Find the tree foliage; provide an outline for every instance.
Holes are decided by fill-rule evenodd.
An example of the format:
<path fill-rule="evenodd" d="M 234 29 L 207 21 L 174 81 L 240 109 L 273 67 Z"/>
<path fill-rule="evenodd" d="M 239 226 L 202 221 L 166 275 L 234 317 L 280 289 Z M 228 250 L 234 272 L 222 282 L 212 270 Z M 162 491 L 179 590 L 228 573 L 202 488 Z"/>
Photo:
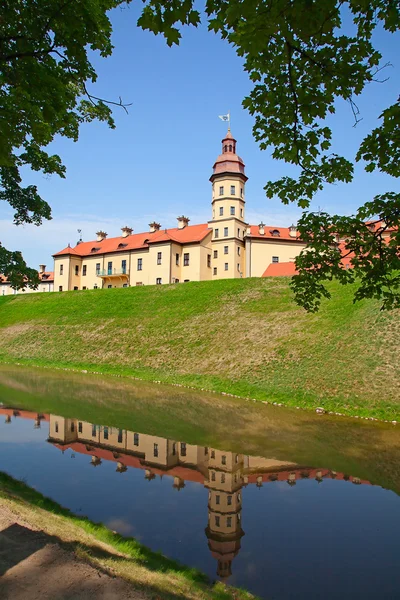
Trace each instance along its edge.
<path fill-rule="evenodd" d="M 300 271 L 292 283 L 297 302 L 310 311 L 317 310 L 322 297 L 330 297 L 325 282 L 335 277 L 344 284 L 357 279 L 359 283 L 355 298 L 375 297 L 381 299 L 384 309 L 400 305 L 400 266 L 399 245 L 400 195 L 388 190 L 366 201 L 352 217 L 309 212 L 311 200 L 327 184 L 352 181 L 354 174 L 354 162 L 362 161 L 367 172 L 380 171 L 397 178 L 400 173 L 400 103 L 398 98 L 378 116 L 377 126 L 362 142 L 355 157 L 340 156 L 332 151 L 332 132 L 326 118 L 334 114 L 337 99 L 347 102 L 357 123 L 358 111 L 355 99 L 368 85 L 381 78 L 382 56 L 373 43 L 373 34 L 378 26 L 393 34 L 400 28 L 400 0 L 205 0 L 204 11 L 209 29 L 228 41 L 242 59 L 254 87 L 243 103 L 255 120 L 253 132 L 262 149 L 272 148 L 272 156 L 298 167 L 300 175 L 267 182 L 265 189 L 268 198 L 276 196 L 285 204 L 295 203 L 305 211 L 297 226 L 308 247 L 295 262 Z M 85 86 L 97 78 L 87 55 L 87 48 L 98 50 L 104 57 L 111 53 L 111 27 L 106 12 L 121 3 L 109 0 L 85 0 L 74 2 L 7 0 L 2 21 L 8 23 L 0 41 L 1 103 L 5 102 L 6 123 L 0 129 L 1 139 L 5 134 L 9 142 L 0 156 L 2 195 L 16 210 L 16 222 L 37 222 L 50 216 L 49 207 L 39 198 L 36 188 L 21 188 L 18 172 L 22 164 L 64 177 L 64 169 L 58 156 L 49 156 L 42 150 L 57 133 L 77 139 L 80 122 L 98 117 L 113 126 L 109 105 L 89 95 Z M 169 45 L 180 43 L 182 25 L 199 25 L 201 17 L 192 0 L 143 0 L 143 9 L 137 25 L 165 37 Z M 340 237 L 341 247 L 354 269 L 346 269 L 336 240 Z"/>

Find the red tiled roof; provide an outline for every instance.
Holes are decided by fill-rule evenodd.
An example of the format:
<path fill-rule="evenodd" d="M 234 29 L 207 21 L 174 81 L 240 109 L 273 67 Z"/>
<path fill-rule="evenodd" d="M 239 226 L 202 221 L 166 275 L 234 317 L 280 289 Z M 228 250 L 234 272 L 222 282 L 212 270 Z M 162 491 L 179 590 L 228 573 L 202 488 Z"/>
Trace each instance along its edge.
<path fill-rule="evenodd" d="M 42 273 L 38 273 L 40 281 L 43 282 L 53 282 L 54 280 L 54 272 L 52 271 L 47 272 L 47 271 Z M 0 275 L 0 283 L 9 283 L 9 281 L 7 277 L 1 274 Z"/>
<path fill-rule="evenodd" d="M 266 225 L 264 227 L 264 235 L 260 234 L 258 225 L 250 225 L 250 237 L 262 239 L 270 239 L 290 241 L 294 242 L 297 241 L 301 241 L 298 232 L 295 238 L 289 235 L 289 228 L 285 227 L 278 227 Z M 272 233 L 274 231 L 280 234 L 278 235 L 273 235 Z"/>
<path fill-rule="evenodd" d="M 181 229 L 175 228 L 157 231 L 152 233 L 148 232 L 133 234 L 126 237 L 120 236 L 99 241 L 82 242 L 73 248 L 67 247 L 52 256 L 58 256 L 71 254 L 81 257 L 106 254 L 106 253 L 127 251 L 148 248 L 150 244 L 170 241 L 182 244 L 201 242 L 211 231 L 206 223 L 197 225 L 188 226 Z"/>
<path fill-rule="evenodd" d="M 271 276 L 275 277 L 284 276 L 292 276 L 298 273 L 297 272 L 294 262 L 284 262 L 280 263 L 271 263 L 267 268 L 261 277 L 267 277 Z"/>

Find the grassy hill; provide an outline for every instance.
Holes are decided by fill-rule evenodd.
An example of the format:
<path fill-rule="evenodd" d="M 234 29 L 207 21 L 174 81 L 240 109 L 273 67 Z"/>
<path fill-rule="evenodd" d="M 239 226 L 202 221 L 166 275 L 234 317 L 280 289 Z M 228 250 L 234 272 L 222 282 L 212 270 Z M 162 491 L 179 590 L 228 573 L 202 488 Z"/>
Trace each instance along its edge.
<path fill-rule="evenodd" d="M 400 311 L 381 313 L 375 300 L 352 304 L 353 288 L 331 284 L 333 300 L 324 303 L 319 314 L 309 315 L 295 305 L 286 278 L 232 280 L 120 289 L 93 290 L 65 293 L 21 295 L 0 298 L 0 361 L 92 370 L 176 383 L 310 408 L 319 406 L 349 414 L 367 415 L 400 420 Z"/>

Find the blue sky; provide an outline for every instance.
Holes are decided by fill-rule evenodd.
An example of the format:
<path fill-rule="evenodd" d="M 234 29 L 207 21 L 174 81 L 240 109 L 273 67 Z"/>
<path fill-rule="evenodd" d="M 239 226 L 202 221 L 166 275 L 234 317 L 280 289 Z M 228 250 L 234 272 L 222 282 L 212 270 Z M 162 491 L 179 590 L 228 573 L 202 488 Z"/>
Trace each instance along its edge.
<path fill-rule="evenodd" d="M 156 219 L 165 227 L 176 226 L 176 216 L 183 213 L 190 217 L 192 223 L 205 222 L 211 217 L 211 190 L 209 180 L 213 163 L 220 152 L 221 140 L 227 127 L 217 116 L 231 110 L 232 131 L 238 142 L 238 152 L 244 160 L 249 179 L 246 191 L 246 218 L 256 224 L 262 219 L 269 225 L 289 225 L 299 217 L 300 211 L 294 206 L 284 206 L 277 200 L 268 200 L 263 190 L 266 181 L 294 172 L 284 163 L 272 160 L 270 150 L 261 152 L 252 137 L 253 118 L 241 107 L 242 100 L 252 87 L 233 48 L 203 27 L 184 29 L 180 47 L 169 48 L 163 39 L 135 27 L 139 8 L 131 8 L 112 11 L 114 53 L 109 59 L 93 58 L 99 81 L 90 88 L 93 94 L 117 101 L 119 96 L 131 105 L 128 116 L 120 109 L 115 110 L 116 130 L 109 130 L 105 124 L 94 123 L 83 126 L 78 143 L 59 138 L 54 141 L 50 150 L 60 154 L 67 169 L 66 181 L 54 176 L 49 178 L 35 173 L 26 173 L 25 183 L 36 183 L 42 195 L 53 208 L 53 220 L 41 226 L 12 226 L 12 211 L 4 204 L 0 209 L 0 240 L 8 249 L 20 249 L 31 267 L 44 262 L 49 268 L 53 263 L 51 255 L 69 244 L 74 245 L 78 238 L 77 229 L 81 229 L 84 240 L 92 240 L 99 227 L 105 229 L 110 236 L 119 235 L 121 226 L 130 225 L 138 232 L 145 230 L 150 220 Z M 391 78 L 384 84 L 372 83 L 358 101 L 363 120 L 354 128 L 350 106 L 339 102 L 335 116 L 331 123 L 335 140 L 334 149 L 352 160 L 363 137 L 373 128 L 382 109 L 395 101 L 398 95 L 400 37 L 380 32 L 376 41 L 385 61 L 394 64 L 382 74 Z M 316 197 L 313 207 L 349 215 L 362 203 L 385 191 L 400 189 L 397 181 L 379 173 L 367 174 L 359 164 L 352 184 L 328 186 Z"/>

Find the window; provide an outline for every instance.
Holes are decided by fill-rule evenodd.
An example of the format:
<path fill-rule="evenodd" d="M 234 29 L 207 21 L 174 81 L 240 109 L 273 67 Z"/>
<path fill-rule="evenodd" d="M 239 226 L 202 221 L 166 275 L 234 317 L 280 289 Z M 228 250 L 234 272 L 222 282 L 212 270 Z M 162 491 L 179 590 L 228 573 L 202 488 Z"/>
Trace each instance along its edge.
<path fill-rule="evenodd" d="M 240 502 L 241 500 L 241 496 L 239 492 L 237 495 L 237 501 Z"/>
<path fill-rule="evenodd" d="M 211 254 L 208 254 L 207 257 L 207 267 L 211 268 Z"/>
<path fill-rule="evenodd" d="M 220 495 L 216 495 L 216 505 L 219 505 L 220 503 Z"/>
<path fill-rule="evenodd" d="M 230 143 L 229 148 L 229 152 L 232 152 L 232 146 Z"/>
<path fill-rule="evenodd" d="M 214 259 L 217 259 L 218 257 L 218 250 L 214 250 L 213 255 Z"/>
<path fill-rule="evenodd" d="M 87 272 L 87 265 L 83 265 L 82 270 L 82 276 L 86 276 Z"/>
<path fill-rule="evenodd" d="M 240 237 L 240 228 L 238 228 L 237 231 L 237 236 Z"/>
<path fill-rule="evenodd" d="M 222 216 L 223 216 L 224 210 L 223 206 L 222 208 L 221 206 L 219 209 L 219 215 Z"/>
<path fill-rule="evenodd" d="M 208 447 L 204 447 L 204 454 L 207 455 L 208 455 Z"/>
<path fill-rule="evenodd" d="M 228 263 L 225 263 L 224 268 L 225 271 L 228 271 Z"/>
<path fill-rule="evenodd" d="M 61 263 L 59 273 L 61 275 L 63 275 L 63 266 Z"/>
<path fill-rule="evenodd" d="M 180 447 L 181 449 L 181 456 L 185 457 L 186 455 L 186 443 L 181 443 Z"/>
<path fill-rule="evenodd" d="M 126 284 L 125 282 L 122 287 L 125 288 L 129 287 L 128 286 L 127 282 Z"/>
<path fill-rule="evenodd" d="M 55 422 L 55 433 L 58 433 L 59 431 L 58 422 Z"/>
<path fill-rule="evenodd" d="M 92 437 L 96 437 L 96 432 L 97 428 L 96 425 L 92 425 Z"/>
<path fill-rule="evenodd" d="M 157 285 L 161 285 L 162 283 L 162 278 L 158 277 L 160 278 L 156 278 L 156 283 Z"/>
<path fill-rule="evenodd" d="M 211 453 L 211 458 L 214 459 L 215 459 L 215 452 L 213 449 Z"/>
<path fill-rule="evenodd" d="M 223 472 L 221 475 L 221 483 L 225 483 L 225 475 Z"/>
<path fill-rule="evenodd" d="M 235 456 L 235 463 L 237 464 L 239 461 L 239 457 L 237 453 Z"/>
<path fill-rule="evenodd" d="M 173 283 L 177 284 L 177 282 L 178 284 L 180 280 L 177 278 L 176 277 L 173 281 Z"/>
<path fill-rule="evenodd" d="M 126 260 L 122 260 L 121 265 L 122 273 L 125 274 L 126 274 Z"/>
<path fill-rule="evenodd" d="M 232 517 L 227 517 L 227 527 L 231 527 L 232 525 Z"/>
<path fill-rule="evenodd" d="M 239 257 L 241 254 L 241 249 L 238 245 L 237 249 L 237 253 Z"/>
<path fill-rule="evenodd" d="M 184 266 L 189 266 L 189 253 L 184 253 Z"/>
<path fill-rule="evenodd" d="M 75 275 L 78 276 L 79 274 L 79 265 L 76 265 L 75 268 Z"/>
<path fill-rule="evenodd" d="M 185 282 L 190 282 L 190 280 L 189 279 L 185 279 L 184 282 L 187 283 Z"/>
<path fill-rule="evenodd" d="M 228 227 L 224 227 L 224 237 L 227 237 L 228 235 Z"/>
<path fill-rule="evenodd" d="M 227 496 L 227 503 L 228 505 L 232 505 L 232 496 Z"/>
<path fill-rule="evenodd" d="M 215 516 L 215 524 L 218 528 L 220 525 L 220 518 L 219 516 Z"/>
<path fill-rule="evenodd" d="M 235 190 L 235 186 L 233 185 L 231 185 L 230 190 L 231 195 L 235 195 L 236 194 Z"/>
<path fill-rule="evenodd" d="M 235 208 L 236 207 L 232 206 L 230 208 L 230 215 L 235 215 Z"/>
<path fill-rule="evenodd" d="M 216 476 L 215 471 L 212 471 L 211 474 L 211 480 L 214 481 L 216 480 Z"/>
<path fill-rule="evenodd" d="M 79 422 L 78 425 L 78 432 L 81 433 L 82 433 L 83 429 L 83 425 L 82 422 Z"/>
<path fill-rule="evenodd" d="M 63 286 L 59 286 L 59 292 L 62 292 L 63 290 Z M 3 291 L 4 293 L 4 290 Z"/>
<path fill-rule="evenodd" d="M 240 196 L 243 197 L 243 188 L 240 188 Z"/>
<path fill-rule="evenodd" d="M 138 446 L 139 444 L 139 435 L 138 433 L 134 433 L 134 446 Z"/>
<path fill-rule="evenodd" d="M 154 457 L 158 457 L 158 444 L 156 443 L 154 443 L 154 448 L 153 453 Z"/>
<path fill-rule="evenodd" d="M 280 233 L 279 230 L 275 229 L 276 230 L 272 230 L 271 233 L 273 237 L 280 237 Z"/>
<path fill-rule="evenodd" d="M 240 273 L 240 265 L 241 264 L 237 263 L 237 269 Z"/>
<path fill-rule="evenodd" d="M 86 290 L 87 288 L 88 287 L 84 286 L 83 285 L 82 290 Z"/>
<path fill-rule="evenodd" d="M 213 270 L 213 275 L 217 275 L 217 267 L 214 267 Z"/>
<path fill-rule="evenodd" d="M 243 210 L 241 207 L 240 211 L 240 215 L 242 219 L 243 217 Z"/>
<path fill-rule="evenodd" d="M 162 263 L 162 252 L 158 252 L 157 255 L 157 265 L 161 265 Z"/>
<path fill-rule="evenodd" d="M 176 444 L 177 443 L 173 442 L 172 447 L 172 455 L 175 456 L 176 454 Z"/>
<path fill-rule="evenodd" d="M 108 284 L 107 287 L 108 289 L 112 288 L 112 284 Z"/>
<path fill-rule="evenodd" d="M 94 284 L 94 289 L 98 289 L 98 285 L 96 284 Z"/>
<path fill-rule="evenodd" d="M 215 238 L 219 238 L 219 230 L 217 227 L 214 231 L 214 236 Z"/>
<path fill-rule="evenodd" d="M 228 246 L 224 246 L 224 254 L 228 254 L 229 248 Z"/>
<path fill-rule="evenodd" d="M 100 263 L 96 263 L 96 275 L 98 276 L 100 273 L 100 265 L 101 267 Z"/>
<path fill-rule="evenodd" d="M 78 290 L 78 286 L 74 286 L 73 290 L 74 288 L 74 291 L 77 291 Z"/>
<path fill-rule="evenodd" d="M 226 465 L 226 457 L 224 454 L 221 458 L 221 461 L 222 465 Z"/>
<path fill-rule="evenodd" d="M 277 256 L 272 256 L 272 263 L 279 263 L 279 257 Z"/>
<path fill-rule="evenodd" d="M 109 432 L 108 427 L 104 427 L 104 439 L 107 440 L 108 440 L 109 434 Z"/>
<path fill-rule="evenodd" d="M 110 275 L 112 274 L 112 262 L 110 262 L 112 261 L 108 262 L 107 274 Z"/>
<path fill-rule="evenodd" d="M 137 270 L 140 271 L 142 270 L 142 260 L 143 260 L 142 258 L 138 258 L 137 261 Z"/>
<path fill-rule="evenodd" d="M 123 439 L 123 430 L 121 429 L 119 429 L 118 434 L 118 443 L 122 443 Z"/>
<path fill-rule="evenodd" d="M 225 187 L 221 186 L 219 188 L 219 194 L 221 197 L 224 193 L 224 188 Z"/>
<path fill-rule="evenodd" d="M 176 253 L 175 260 L 176 266 L 179 266 L 179 260 L 180 256 L 179 253 Z"/>

